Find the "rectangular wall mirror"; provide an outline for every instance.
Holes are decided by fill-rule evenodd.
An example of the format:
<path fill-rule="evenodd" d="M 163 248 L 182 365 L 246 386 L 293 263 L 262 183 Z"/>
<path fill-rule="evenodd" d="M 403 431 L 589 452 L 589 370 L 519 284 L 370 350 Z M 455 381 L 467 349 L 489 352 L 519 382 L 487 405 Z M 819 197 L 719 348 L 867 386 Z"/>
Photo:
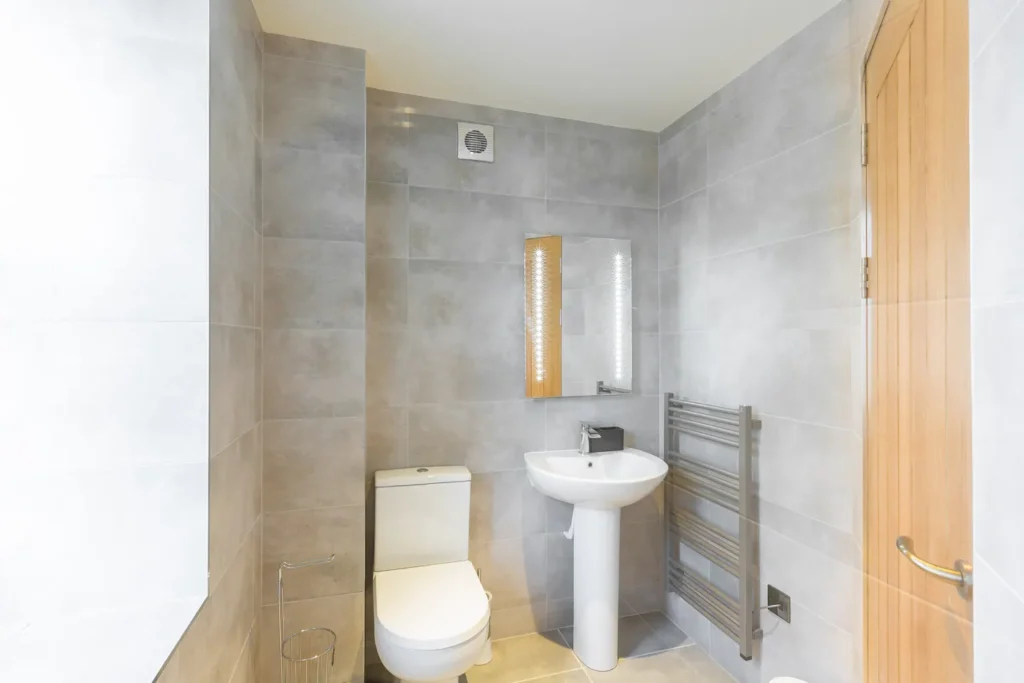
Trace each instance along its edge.
<path fill-rule="evenodd" d="M 529 236 L 525 243 L 525 281 L 526 397 L 533 398 L 626 394 L 632 393 L 632 307 L 631 246 L 629 240 L 578 236 Z"/>

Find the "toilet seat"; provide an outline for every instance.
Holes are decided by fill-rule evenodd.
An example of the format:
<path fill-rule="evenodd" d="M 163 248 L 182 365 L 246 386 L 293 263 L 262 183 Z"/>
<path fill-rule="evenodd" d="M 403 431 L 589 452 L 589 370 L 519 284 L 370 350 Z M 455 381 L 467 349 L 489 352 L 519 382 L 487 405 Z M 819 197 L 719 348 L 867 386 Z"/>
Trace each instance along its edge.
<path fill-rule="evenodd" d="M 377 572 L 374 576 L 374 609 L 377 625 L 394 645 L 413 650 L 438 650 L 462 644 L 479 634 L 486 626 L 490 617 L 487 597 L 471 562 L 462 561 L 450 563 Z"/>

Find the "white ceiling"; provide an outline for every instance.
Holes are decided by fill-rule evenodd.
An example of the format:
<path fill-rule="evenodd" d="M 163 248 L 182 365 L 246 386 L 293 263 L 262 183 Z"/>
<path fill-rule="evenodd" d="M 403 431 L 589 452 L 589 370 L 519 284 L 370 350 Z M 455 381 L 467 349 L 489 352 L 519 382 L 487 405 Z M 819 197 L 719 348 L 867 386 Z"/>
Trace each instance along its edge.
<path fill-rule="evenodd" d="M 836 4 L 840 0 L 254 0 L 264 31 L 366 49 L 367 55 L 368 87 L 658 132 Z"/>

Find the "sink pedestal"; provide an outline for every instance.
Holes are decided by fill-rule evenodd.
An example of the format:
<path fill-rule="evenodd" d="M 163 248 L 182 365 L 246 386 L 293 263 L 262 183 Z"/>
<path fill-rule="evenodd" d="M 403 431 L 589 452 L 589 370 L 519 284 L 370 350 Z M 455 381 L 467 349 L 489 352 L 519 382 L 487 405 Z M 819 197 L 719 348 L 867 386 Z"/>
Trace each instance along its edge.
<path fill-rule="evenodd" d="M 577 505 L 574 510 L 573 524 L 574 536 L 574 612 L 573 651 L 588 668 L 599 671 L 609 671 L 616 667 L 618 659 L 618 605 L 619 583 L 620 509 L 595 509 Z"/>

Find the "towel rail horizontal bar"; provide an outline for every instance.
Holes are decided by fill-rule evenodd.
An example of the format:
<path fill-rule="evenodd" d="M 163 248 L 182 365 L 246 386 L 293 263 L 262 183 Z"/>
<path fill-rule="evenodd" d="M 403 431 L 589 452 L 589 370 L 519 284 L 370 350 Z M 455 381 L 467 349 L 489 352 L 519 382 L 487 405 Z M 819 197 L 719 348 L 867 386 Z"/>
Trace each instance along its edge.
<path fill-rule="evenodd" d="M 716 565 L 734 576 L 739 576 L 738 560 L 735 558 L 730 558 L 722 551 L 706 541 L 696 536 L 692 536 L 684 529 L 677 526 L 672 527 L 678 534 L 682 543 Z"/>
<path fill-rule="evenodd" d="M 737 613 L 737 622 L 738 620 L 738 601 L 713 584 L 708 580 L 694 572 L 693 570 L 680 563 L 675 563 L 677 571 L 683 575 L 684 579 L 696 584 L 703 590 L 709 593 L 717 601 L 721 604 L 730 608 Z"/>
<path fill-rule="evenodd" d="M 739 495 L 739 489 L 737 485 L 729 482 L 724 482 L 714 477 L 698 470 L 689 470 L 681 467 L 673 466 L 671 470 L 674 477 L 677 481 L 686 482 L 716 491 L 718 493 L 731 499 L 736 499 Z"/>
<path fill-rule="evenodd" d="M 676 432 L 688 434 L 734 448 L 738 448 L 738 443 L 734 440 L 712 434 L 704 433 L 698 431 L 693 428 L 679 425 L 673 424 L 671 420 L 666 420 L 666 427 Z"/>
<path fill-rule="evenodd" d="M 734 575 L 739 577 L 739 547 L 738 540 L 702 521 L 694 515 L 677 511 L 672 513 L 671 523 L 683 542 Z"/>
<path fill-rule="evenodd" d="M 699 408 L 707 411 L 733 415 L 739 418 L 739 411 L 736 409 L 728 408 L 684 399 L 674 398 L 669 399 L 669 405 L 674 405 L 682 407 L 690 406 Z"/>
<path fill-rule="evenodd" d="M 739 642 L 739 626 L 732 622 L 728 621 L 723 613 L 706 602 L 703 595 L 689 585 L 678 583 L 674 583 L 672 587 L 674 591 L 694 608 L 699 613 L 706 618 L 720 630 L 728 635 L 734 641 Z"/>
<path fill-rule="evenodd" d="M 711 489 L 695 485 L 685 480 L 680 481 L 678 478 L 673 478 L 668 482 L 673 486 L 700 498 L 702 498 L 734 512 L 739 513 L 739 507 L 736 497 L 728 497 Z"/>
<path fill-rule="evenodd" d="M 687 573 L 673 573 L 672 579 L 676 587 L 691 593 L 695 596 L 703 609 L 702 611 L 714 613 L 721 622 L 730 626 L 733 631 L 738 630 L 740 625 L 733 605 L 721 601 L 712 591 L 708 590 L 705 584 L 694 580 Z"/>
<path fill-rule="evenodd" d="M 707 414 L 686 410 L 682 408 L 677 408 L 669 407 L 669 415 L 675 417 L 682 416 L 688 418 L 695 418 L 701 420 L 705 420 L 733 427 L 738 429 L 739 424 L 737 419 L 732 419 L 720 417 L 715 415 Z"/>
<path fill-rule="evenodd" d="M 708 472 L 710 476 L 713 476 L 734 485 L 738 485 L 739 479 L 739 475 L 733 472 L 728 471 L 702 461 L 687 456 L 675 451 L 670 451 L 667 452 L 670 459 L 670 463 L 678 467 L 696 469 Z"/>
<path fill-rule="evenodd" d="M 683 427 L 691 427 L 698 428 L 705 431 L 725 437 L 730 437 L 738 439 L 739 435 L 737 429 L 729 429 L 714 425 L 705 424 L 685 418 L 670 416 L 670 420 L 674 426 L 683 425 Z"/>

